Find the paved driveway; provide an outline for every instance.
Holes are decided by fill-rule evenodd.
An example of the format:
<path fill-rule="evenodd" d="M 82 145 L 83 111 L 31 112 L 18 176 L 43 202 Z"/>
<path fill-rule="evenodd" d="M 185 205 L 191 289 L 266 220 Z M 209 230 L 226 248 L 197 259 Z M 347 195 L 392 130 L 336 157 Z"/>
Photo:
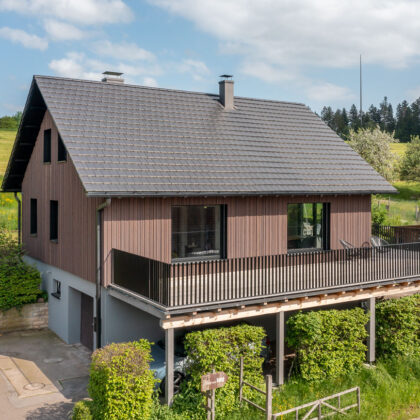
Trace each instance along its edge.
<path fill-rule="evenodd" d="M 87 388 L 90 359 L 90 352 L 81 345 L 67 345 L 53 333 L 48 330 L 40 330 L 0 334 L 0 420 L 20 420 L 24 419 L 39 420 L 61 420 L 66 419 L 71 411 L 73 403 L 87 396 Z"/>

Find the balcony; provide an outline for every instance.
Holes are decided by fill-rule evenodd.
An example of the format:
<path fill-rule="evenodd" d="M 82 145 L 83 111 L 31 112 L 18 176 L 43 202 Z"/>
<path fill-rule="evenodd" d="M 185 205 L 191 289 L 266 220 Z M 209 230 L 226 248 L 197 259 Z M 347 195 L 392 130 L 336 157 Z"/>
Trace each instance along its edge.
<path fill-rule="evenodd" d="M 420 279 L 420 241 L 414 242 L 395 243 L 374 248 L 370 247 L 279 255 L 176 263 L 169 264 L 114 250 L 114 270 L 122 270 L 122 275 L 114 276 L 113 285 L 129 291 L 166 310 L 217 307 L 294 298 L 338 291 L 346 291 L 399 282 Z M 393 242 L 418 238 L 411 237 L 405 232 L 403 236 L 391 227 L 385 227 L 373 232 Z M 133 258 L 136 265 L 135 273 L 127 274 L 127 258 Z"/>

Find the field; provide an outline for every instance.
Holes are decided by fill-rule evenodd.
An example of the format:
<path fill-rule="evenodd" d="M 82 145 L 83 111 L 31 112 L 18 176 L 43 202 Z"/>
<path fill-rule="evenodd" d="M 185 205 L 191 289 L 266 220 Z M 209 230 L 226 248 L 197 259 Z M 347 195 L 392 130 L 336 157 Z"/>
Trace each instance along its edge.
<path fill-rule="evenodd" d="M 0 228 L 5 228 L 12 231 L 17 231 L 17 204 L 13 194 L 5 193 L 0 193 Z M 15 130 L 2 130 L 0 132 L 0 183 L 3 178 L 16 134 Z"/>
<path fill-rule="evenodd" d="M 395 154 L 400 158 L 403 157 L 407 147 L 407 143 L 393 143 L 395 144 L 391 144 L 391 151 Z"/>

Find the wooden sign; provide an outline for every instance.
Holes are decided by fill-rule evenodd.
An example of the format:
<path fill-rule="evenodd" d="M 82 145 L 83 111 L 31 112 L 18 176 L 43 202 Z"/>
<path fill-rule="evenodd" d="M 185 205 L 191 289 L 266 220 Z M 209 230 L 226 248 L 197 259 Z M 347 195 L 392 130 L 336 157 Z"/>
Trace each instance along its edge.
<path fill-rule="evenodd" d="M 214 373 L 206 374 L 201 377 L 201 392 L 205 392 L 219 388 L 223 387 L 226 383 L 228 379 L 228 376 L 223 372 L 216 372 Z"/>

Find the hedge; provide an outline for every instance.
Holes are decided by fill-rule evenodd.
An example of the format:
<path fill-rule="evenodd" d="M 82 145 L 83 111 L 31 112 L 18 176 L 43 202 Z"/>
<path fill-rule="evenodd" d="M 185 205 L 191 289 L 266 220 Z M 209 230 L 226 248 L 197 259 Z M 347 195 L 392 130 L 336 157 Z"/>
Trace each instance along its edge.
<path fill-rule="evenodd" d="M 92 356 L 92 362 L 90 371 L 89 394 L 92 399 L 91 411 L 94 419 L 107 420 L 128 419 L 145 420 L 150 418 L 153 404 L 153 395 L 155 380 L 154 375 L 148 366 L 151 360 L 150 343 L 146 340 L 142 339 L 136 342 L 113 343 L 95 351 Z"/>
<path fill-rule="evenodd" d="M 92 401 L 83 400 L 76 403 L 73 408 L 72 416 L 72 420 L 92 420 L 93 418 L 91 413 L 91 409 Z"/>
<path fill-rule="evenodd" d="M 420 294 L 396 299 L 391 299 L 378 302 L 376 306 L 376 347 L 378 356 L 390 357 L 397 356 L 420 356 Z"/>
<path fill-rule="evenodd" d="M 297 368 L 303 378 L 310 381 L 316 381 L 331 377 L 336 377 L 352 371 L 362 366 L 365 359 L 366 346 L 363 341 L 367 335 L 365 326 L 369 316 L 360 308 L 345 310 L 328 310 L 322 311 L 300 312 L 290 317 L 287 322 L 288 330 L 286 339 L 288 344 L 295 350 L 297 357 Z"/>
<path fill-rule="evenodd" d="M 41 279 L 40 274 L 37 269 L 26 263 L 22 260 L 22 254 L 19 244 L 4 230 L 0 230 L 0 310 L 4 311 L 14 307 L 20 307 L 24 304 L 36 302 L 41 293 L 40 289 Z"/>
<path fill-rule="evenodd" d="M 249 382 L 258 385 L 263 384 L 262 367 L 263 359 L 261 355 L 263 347 L 263 340 L 266 334 L 262 327 L 246 325 L 239 325 L 231 327 L 225 327 L 192 332 L 187 334 L 184 342 L 189 362 L 188 369 L 188 377 L 182 385 L 180 394 L 175 396 L 173 407 L 176 412 L 181 412 L 190 419 L 205 419 L 205 411 L 203 407 L 206 398 L 200 393 L 201 376 L 214 370 L 225 372 L 229 378 L 225 386 L 216 390 L 216 399 L 217 415 L 222 418 L 231 412 L 239 408 L 239 380 L 240 356 L 244 356 L 244 377 Z M 249 387 L 244 387 L 244 395 L 249 395 Z"/>

